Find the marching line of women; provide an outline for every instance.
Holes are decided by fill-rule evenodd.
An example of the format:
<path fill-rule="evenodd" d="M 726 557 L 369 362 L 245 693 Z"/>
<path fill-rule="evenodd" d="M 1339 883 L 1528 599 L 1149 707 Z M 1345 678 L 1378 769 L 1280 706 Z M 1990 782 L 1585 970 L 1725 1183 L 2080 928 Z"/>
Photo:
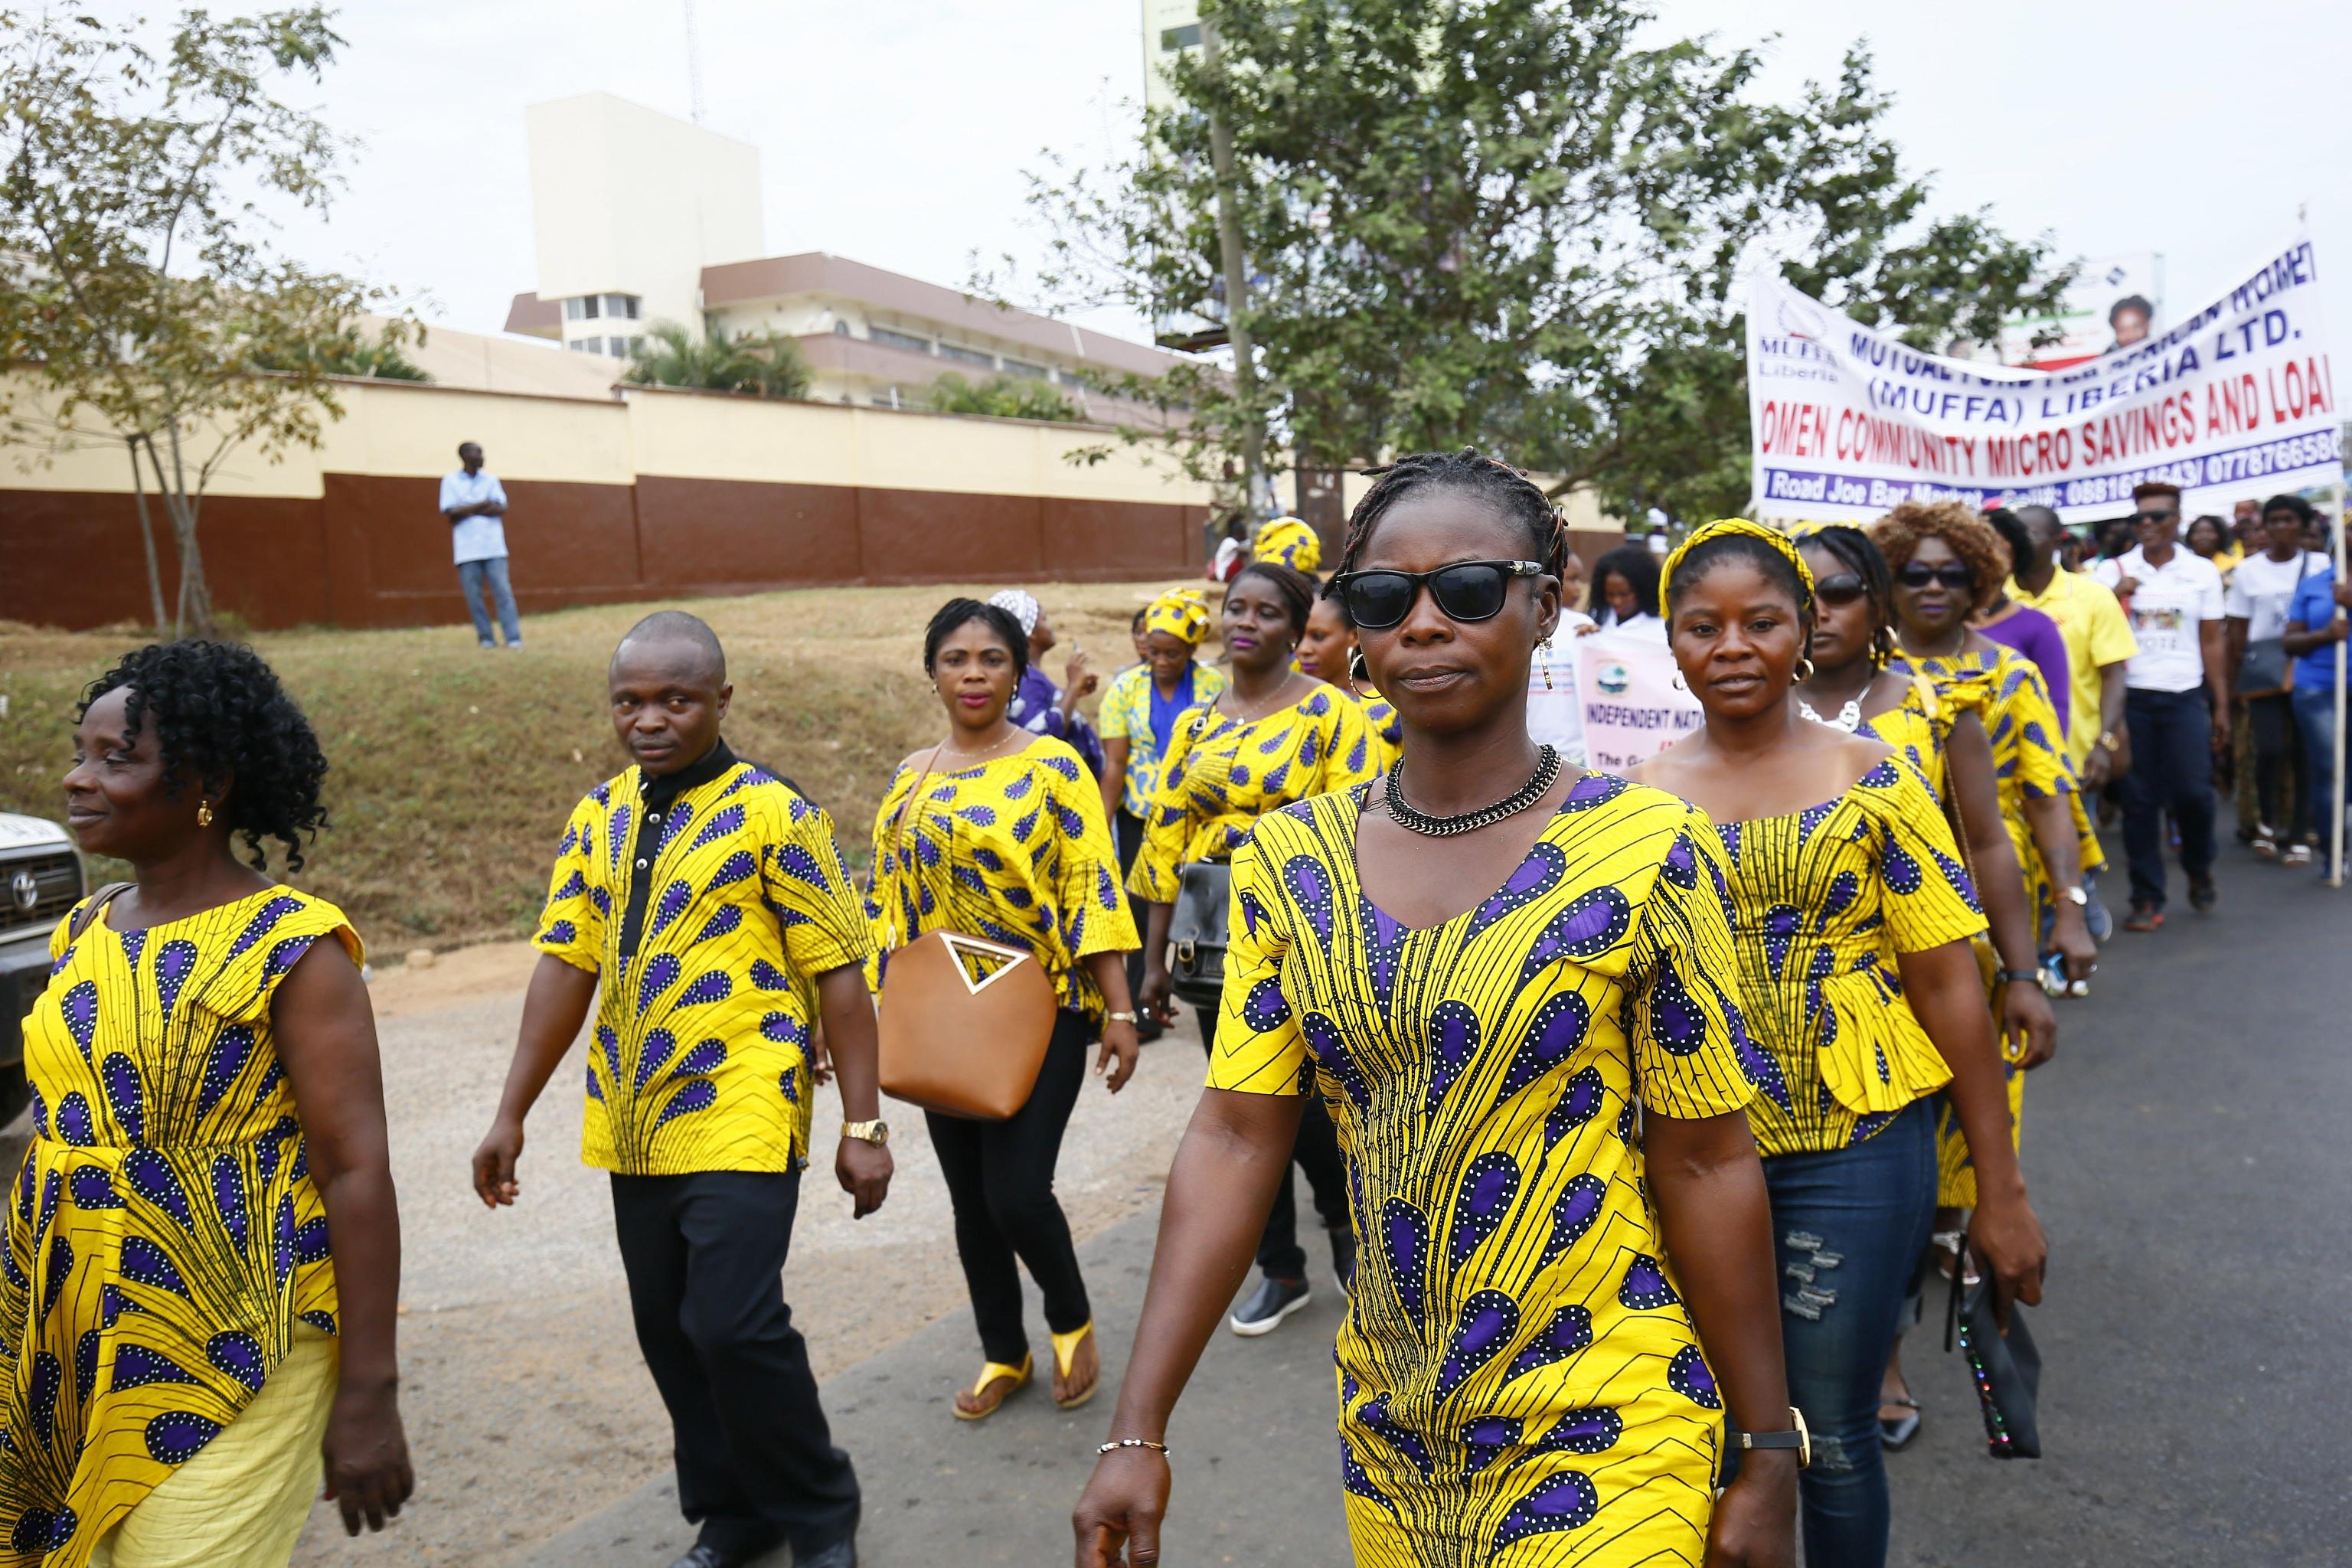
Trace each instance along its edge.
<path fill-rule="evenodd" d="M 1551 501 L 1508 465 L 1466 450 L 1401 458 L 1357 506 L 1328 584 L 1311 531 L 1269 527 L 1258 558 L 1213 591 L 1169 593 L 1136 617 L 1137 665 L 1108 681 L 1096 726 L 1034 665 L 1053 634 L 1026 594 L 949 601 L 927 627 L 921 658 L 944 722 L 888 781 L 859 884 L 824 807 L 722 737 L 734 691 L 718 638 L 682 611 L 647 616 L 614 650 L 609 710 L 630 763 L 561 821 L 510 1074 L 471 1173 L 485 1205 L 519 1202 L 527 1115 L 585 1028 L 583 1159 L 607 1173 L 639 1346 L 674 1424 L 679 1508 L 700 1533 L 677 1568 L 731 1568 L 787 1544 L 801 1568 L 854 1565 L 863 1492 L 830 1427 L 782 1285 L 820 1089 L 841 1097 L 835 1176 L 862 1218 L 884 1206 L 893 1177 L 875 1005 L 895 954 L 941 934 L 1033 960 L 1052 992 L 1049 1037 L 1017 1110 L 983 1118 L 928 1110 L 974 1317 L 978 1372 L 947 1394 L 956 1418 L 982 1423 L 1034 1380 L 1066 1410 L 1095 1398 L 1111 1354 L 1052 1184 L 1065 1129 L 1090 1072 L 1114 1093 L 1189 1003 L 1209 1055 L 1206 1086 L 1170 1174 L 1144 1312 L 1075 1523 L 1080 1568 L 1160 1560 L 1171 1416 L 1212 1332 L 1270 1332 L 1315 1289 L 1288 1172 L 1303 1170 L 1347 1311 L 1336 1343 L 1337 1473 L 1356 1561 L 1383 1568 L 1791 1563 L 1885 1561 L 1891 1517 L 1882 1450 L 1917 1428 L 1895 1346 L 1924 1278 L 1982 1272 L 1996 1317 L 2039 1300 L 2045 1247 L 2017 1153 L 2021 1077 L 2055 1046 L 2041 954 L 2088 979 L 2080 868 L 2097 863 L 2046 686 L 2029 660 L 1969 626 L 1997 596 L 1998 535 L 1958 509 L 1903 508 L 1870 531 L 1709 524 L 1663 563 L 1612 557 L 1597 576 L 1617 623 L 1662 629 L 1705 724 L 1625 779 L 1585 772 L 1527 733 L 1530 668 L 1560 624 L 1572 557 Z M 284 1564 L 321 1473 L 353 1531 L 395 1515 L 412 1486 L 392 1375 L 399 1238 L 360 940 L 336 909 L 265 875 L 267 842 L 298 871 L 327 769 L 301 711 L 249 650 L 182 643 L 135 653 L 89 688 L 66 784 L 75 835 L 134 872 L 69 915 L 26 1037 L 37 1131 L 0 1250 L 0 1351 L 10 1374 L 0 1451 L 0 1565 Z M 1021 1268 L 1045 1294 L 1045 1344 L 1024 1323 Z M 1196 658 L 1214 623 L 1223 667 Z"/>

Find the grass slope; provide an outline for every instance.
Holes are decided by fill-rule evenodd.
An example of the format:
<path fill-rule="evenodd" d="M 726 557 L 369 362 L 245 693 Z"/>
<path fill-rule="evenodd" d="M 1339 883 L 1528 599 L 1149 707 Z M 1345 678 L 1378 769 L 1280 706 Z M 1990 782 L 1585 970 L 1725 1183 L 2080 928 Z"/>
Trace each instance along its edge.
<path fill-rule="evenodd" d="M 659 604 L 579 609 L 528 618 L 521 652 L 482 653 L 465 626 L 361 632 L 302 630 L 252 637 L 316 725 L 331 767 L 326 793 L 332 816 L 297 881 L 343 906 L 383 950 L 525 934 L 543 898 L 551 852 L 570 808 L 587 789 L 626 766 L 607 718 L 603 673 L 612 647 L 633 622 Z M 961 589 L 932 587 L 810 590 L 697 602 L 729 649 L 735 696 L 725 733 L 739 753 L 783 772 L 834 814 L 845 853 L 861 869 L 867 858 L 872 817 L 893 766 L 909 752 L 940 738 L 945 721 L 920 668 L 921 631 L 933 609 Z M 60 818 L 73 710 L 81 688 L 143 638 L 135 629 L 72 634 L 0 625 L 0 808 Z M 1118 584 L 1036 586 L 1062 641 L 1046 661 L 1057 679 L 1069 649 L 1083 645 L 1104 676 L 1131 661 L 1127 622 L 1157 587 Z M 94 879 L 120 869 L 93 864 Z"/>

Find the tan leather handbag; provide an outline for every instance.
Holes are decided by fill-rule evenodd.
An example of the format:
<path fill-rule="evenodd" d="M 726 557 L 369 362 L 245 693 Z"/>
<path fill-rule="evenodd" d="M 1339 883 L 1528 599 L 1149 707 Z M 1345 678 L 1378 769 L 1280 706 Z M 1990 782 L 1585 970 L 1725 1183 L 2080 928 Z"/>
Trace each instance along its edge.
<path fill-rule="evenodd" d="M 886 954 L 878 1020 L 880 1088 L 892 1098 L 944 1114 L 975 1120 L 1007 1120 L 1025 1104 L 1033 1092 L 1051 1039 L 1058 1001 L 1042 965 L 1027 951 L 940 928 Z M 908 864 L 912 821 L 932 767 L 927 761 L 901 811 L 895 858 L 902 871 Z"/>

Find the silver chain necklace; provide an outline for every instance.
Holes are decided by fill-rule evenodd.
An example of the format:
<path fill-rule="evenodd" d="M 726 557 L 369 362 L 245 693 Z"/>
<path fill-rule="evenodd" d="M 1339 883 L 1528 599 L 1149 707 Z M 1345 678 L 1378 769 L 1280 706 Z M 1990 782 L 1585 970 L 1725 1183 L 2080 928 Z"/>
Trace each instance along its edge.
<path fill-rule="evenodd" d="M 1862 722 L 1862 711 L 1858 698 L 1846 700 L 1834 719 L 1824 719 L 1803 697 L 1799 698 L 1800 713 L 1803 718 L 1850 733 L 1857 731 Z"/>
<path fill-rule="evenodd" d="M 1513 795 L 1477 810 L 1450 816 L 1435 816 L 1418 811 L 1405 800 L 1402 786 L 1402 759 L 1386 773 L 1385 802 L 1391 817 L 1402 826 L 1423 835 L 1440 837 L 1459 835 L 1496 824 L 1522 812 L 1544 797 L 1559 776 L 1561 759 L 1555 746 L 1541 746 L 1538 766 L 1529 780 Z"/>

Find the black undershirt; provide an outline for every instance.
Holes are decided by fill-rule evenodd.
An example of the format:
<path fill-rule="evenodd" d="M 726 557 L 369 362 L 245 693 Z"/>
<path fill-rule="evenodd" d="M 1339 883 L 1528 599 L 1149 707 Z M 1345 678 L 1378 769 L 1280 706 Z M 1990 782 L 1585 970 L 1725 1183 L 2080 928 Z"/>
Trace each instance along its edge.
<path fill-rule="evenodd" d="M 634 862 L 624 901 L 618 955 L 625 965 L 635 955 L 651 898 L 650 886 L 665 824 L 679 795 L 721 776 L 739 761 L 722 738 L 698 762 L 666 775 L 640 775 L 640 806 L 630 851 Z"/>

